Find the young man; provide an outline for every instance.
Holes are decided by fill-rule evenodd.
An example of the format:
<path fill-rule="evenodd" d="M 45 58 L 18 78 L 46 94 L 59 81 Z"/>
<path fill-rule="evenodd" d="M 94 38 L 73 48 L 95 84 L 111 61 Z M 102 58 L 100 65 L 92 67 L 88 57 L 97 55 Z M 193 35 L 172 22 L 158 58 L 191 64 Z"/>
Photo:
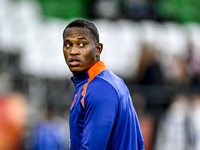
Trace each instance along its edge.
<path fill-rule="evenodd" d="M 114 74 L 105 66 L 104 62 L 100 61 L 100 56 L 103 46 L 99 41 L 99 35 L 95 25 L 87 20 L 79 19 L 78 20 L 72 21 L 65 29 L 63 33 L 63 49 L 65 60 L 69 68 L 73 75 L 72 80 L 74 83 L 76 89 L 73 95 L 73 99 L 70 111 L 70 117 L 69 121 L 70 129 L 70 138 L 71 142 L 70 149 L 75 150 L 85 149 L 86 150 L 144 150 L 143 140 L 140 129 L 137 116 L 133 106 L 129 91 L 122 79 L 121 79 Z"/>

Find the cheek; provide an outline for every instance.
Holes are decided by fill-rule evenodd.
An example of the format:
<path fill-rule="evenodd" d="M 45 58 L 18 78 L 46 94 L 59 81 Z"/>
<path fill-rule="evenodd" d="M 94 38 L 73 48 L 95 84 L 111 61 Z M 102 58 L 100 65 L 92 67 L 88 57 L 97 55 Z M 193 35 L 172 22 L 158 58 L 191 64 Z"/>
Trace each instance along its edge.
<path fill-rule="evenodd" d="M 63 51 L 65 61 L 67 64 L 67 61 L 69 57 L 68 53 L 65 51 Z"/>
<path fill-rule="evenodd" d="M 86 59 L 91 62 L 95 61 L 96 57 L 96 53 L 93 49 L 93 51 L 91 51 L 85 55 L 85 59 Z"/>
<path fill-rule="evenodd" d="M 68 58 L 68 52 L 65 50 L 63 50 L 64 57 L 67 58 Z"/>

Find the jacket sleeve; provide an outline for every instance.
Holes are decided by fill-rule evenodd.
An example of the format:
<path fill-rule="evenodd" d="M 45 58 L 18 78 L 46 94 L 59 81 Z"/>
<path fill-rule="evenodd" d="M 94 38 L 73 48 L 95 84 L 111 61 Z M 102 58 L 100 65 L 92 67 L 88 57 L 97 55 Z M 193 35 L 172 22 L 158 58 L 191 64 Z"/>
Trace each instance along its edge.
<path fill-rule="evenodd" d="M 98 78 L 93 81 L 89 83 L 84 100 L 85 108 L 85 120 L 82 138 L 81 143 L 82 144 L 81 149 L 94 150 L 101 150 L 106 149 L 106 148 L 111 132 L 117 113 L 118 105 L 118 96 L 117 92 L 113 86 L 103 79 Z"/>

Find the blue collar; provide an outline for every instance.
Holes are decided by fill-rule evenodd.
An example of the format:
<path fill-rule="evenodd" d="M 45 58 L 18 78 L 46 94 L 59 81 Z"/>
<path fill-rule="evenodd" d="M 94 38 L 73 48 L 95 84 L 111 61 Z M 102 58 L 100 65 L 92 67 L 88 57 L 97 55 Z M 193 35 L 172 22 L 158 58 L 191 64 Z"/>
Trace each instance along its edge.
<path fill-rule="evenodd" d="M 71 77 L 71 81 L 72 80 L 74 84 L 76 89 L 84 83 L 87 82 L 88 78 L 89 80 L 89 76 L 86 69 L 85 71 L 84 71 L 80 74 L 77 76 L 75 76 Z"/>

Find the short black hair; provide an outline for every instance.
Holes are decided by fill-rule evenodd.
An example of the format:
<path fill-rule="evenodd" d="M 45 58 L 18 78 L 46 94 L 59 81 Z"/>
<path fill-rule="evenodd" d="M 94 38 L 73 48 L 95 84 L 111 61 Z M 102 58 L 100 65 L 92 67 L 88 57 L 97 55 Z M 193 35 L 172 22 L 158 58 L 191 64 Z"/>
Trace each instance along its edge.
<path fill-rule="evenodd" d="M 77 19 L 73 21 L 67 25 L 63 32 L 63 37 L 64 35 L 64 34 L 67 28 L 76 27 L 87 27 L 85 28 L 89 29 L 91 35 L 93 36 L 97 43 L 99 43 L 99 34 L 97 29 L 95 25 L 93 25 L 95 24 L 87 20 L 83 19 Z"/>

